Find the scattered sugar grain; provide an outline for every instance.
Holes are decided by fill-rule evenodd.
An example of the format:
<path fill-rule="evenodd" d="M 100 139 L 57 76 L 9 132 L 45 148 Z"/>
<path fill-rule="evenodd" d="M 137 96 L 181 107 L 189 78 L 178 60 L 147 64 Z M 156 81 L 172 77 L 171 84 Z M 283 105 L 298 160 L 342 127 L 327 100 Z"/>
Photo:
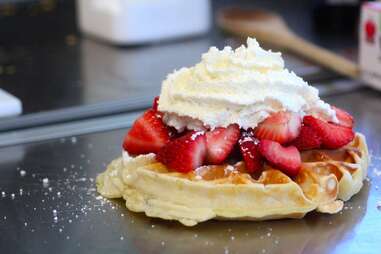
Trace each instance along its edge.
<path fill-rule="evenodd" d="M 377 176 L 381 176 L 381 170 L 376 169 L 375 167 L 373 170 L 373 173 Z"/>
<path fill-rule="evenodd" d="M 45 187 L 45 188 L 49 186 L 49 179 L 48 178 L 44 178 L 42 179 L 43 187 Z"/>

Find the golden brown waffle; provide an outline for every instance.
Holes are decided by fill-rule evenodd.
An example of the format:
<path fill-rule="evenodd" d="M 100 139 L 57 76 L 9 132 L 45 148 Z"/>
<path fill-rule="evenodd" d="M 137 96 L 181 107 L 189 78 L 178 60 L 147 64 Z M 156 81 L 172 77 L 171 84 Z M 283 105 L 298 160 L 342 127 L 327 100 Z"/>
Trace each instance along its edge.
<path fill-rule="evenodd" d="M 128 209 L 137 212 L 145 212 L 147 216 L 179 221 L 185 225 L 192 226 L 209 219 L 260 220 L 282 218 L 301 218 L 308 212 L 314 210 L 325 213 L 336 213 L 342 209 L 343 203 L 360 190 L 367 173 L 369 156 L 365 139 L 362 134 L 357 133 L 354 141 L 345 147 L 335 150 L 310 150 L 302 153 L 302 167 L 298 175 L 292 179 L 280 171 L 267 165 L 259 176 L 252 176 L 246 173 L 244 163 L 240 162 L 234 165 L 204 166 L 197 169 L 193 173 L 184 174 L 176 172 L 171 172 L 162 164 L 156 161 L 153 154 L 139 156 L 125 160 L 121 158 L 115 160 L 110 164 L 105 172 L 97 177 L 98 192 L 102 195 L 109 198 L 124 198 Z"/>

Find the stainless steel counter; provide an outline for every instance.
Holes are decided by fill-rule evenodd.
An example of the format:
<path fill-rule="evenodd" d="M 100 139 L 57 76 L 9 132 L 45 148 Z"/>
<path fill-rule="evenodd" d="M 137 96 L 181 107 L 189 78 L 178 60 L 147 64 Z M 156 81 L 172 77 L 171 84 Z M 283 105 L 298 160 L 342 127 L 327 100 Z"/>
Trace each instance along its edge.
<path fill-rule="evenodd" d="M 211 221 L 192 228 L 187 228 L 177 223 L 148 218 L 141 214 L 137 214 L 127 211 L 121 200 L 107 201 L 97 195 L 94 180 L 98 173 L 102 172 L 109 161 L 120 155 L 120 144 L 126 129 L 115 130 L 72 137 L 54 139 L 37 143 L 24 144 L 0 148 L 0 239 L 1 253 L 309 253 L 381 253 L 381 208 L 376 207 L 381 201 L 381 95 L 367 88 L 353 93 L 325 98 L 329 102 L 344 108 L 351 112 L 357 120 L 356 128 L 366 135 L 372 158 L 372 163 L 369 169 L 369 177 L 360 193 L 347 202 L 343 211 L 335 215 L 312 213 L 299 220 L 279 220 L 263 222 L 231 222 Z"/>

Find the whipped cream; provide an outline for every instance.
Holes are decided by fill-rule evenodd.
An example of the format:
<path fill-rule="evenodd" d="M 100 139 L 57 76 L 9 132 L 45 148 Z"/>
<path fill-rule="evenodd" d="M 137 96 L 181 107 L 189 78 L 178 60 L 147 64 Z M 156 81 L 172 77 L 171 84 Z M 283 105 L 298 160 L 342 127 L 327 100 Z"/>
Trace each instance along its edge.
<path fill-rule="evenodd" d="M 302 116 L 309 114 L 329 121 L 338 122 L 335 113 L 330 106 L 319 98 L 318 90 L 311 86 L 296 74 L 285 69 L 281 53 L 276 53 L 262 49 L 255 39 L 247 38 L 247 48 L 243 45 L 235 50 L 230 47 L 219 50 L 215 47 L 211 47 L 207 53 L 203 54 L 201 62 L 190 68 L 182 68 L 168 75 L 167 79 L 163 81 L 159 102 L 158 109 L 164 113 L 164 122 L 180 131 L 186 128 L 196 130 L 201 130 L 206 128 L 225 127 L 232 123 L 236 123 L 245 129 L 255 127 L 273 112 L 284 111 L 296 112 Z"/>

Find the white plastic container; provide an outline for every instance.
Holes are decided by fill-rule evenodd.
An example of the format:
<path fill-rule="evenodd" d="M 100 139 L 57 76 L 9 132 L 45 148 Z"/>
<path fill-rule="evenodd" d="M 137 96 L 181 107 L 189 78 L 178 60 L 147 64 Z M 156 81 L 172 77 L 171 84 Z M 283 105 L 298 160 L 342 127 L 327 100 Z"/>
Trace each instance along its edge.
<path fill-rule="evenodd" d="M 17 98 L 1 89 L 0 90 L 0 118 L 2 117 L 6 117 L 13 116 L 21 114 L 22 110 L 22 106 L 21 101 Z"/>
<path fill-rule="evenodd" d="M 200 34 L 207 32 L 211 25 L 210 4 L 210 0 L 106 0 L 77 0 L 77 9 L 79 26 L 82 32 L 120 45 L 124 45 L 139 44 L 156 41 Z"/>

